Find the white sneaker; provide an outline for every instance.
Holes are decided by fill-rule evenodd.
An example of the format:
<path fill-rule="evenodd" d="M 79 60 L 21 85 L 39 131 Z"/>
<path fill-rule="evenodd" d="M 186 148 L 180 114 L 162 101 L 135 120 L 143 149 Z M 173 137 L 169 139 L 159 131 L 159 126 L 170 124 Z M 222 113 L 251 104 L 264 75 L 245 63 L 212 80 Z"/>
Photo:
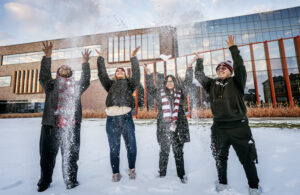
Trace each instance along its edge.
<path fill-rule="evenodd" d="M 136 175 L 135 168 L 131 169 L 129 169 L 128 174 L 130 179 L 135 179 L 136 177 Z"/>
<path fill-rule="evenodd" d="M 229 189 L 229 186 L 226 184 L 220 184 L 217 180 L 215 183 L 215 187 L 217 192 L 221 192 L 221 191 Z"/>
<path fill-rule="evenodd" d="M 262 189 L 259 185 L 258 189 L 256 188 L 250 188 L 249 186 L 249 195 L 260 195 L 262 193 Z"/>

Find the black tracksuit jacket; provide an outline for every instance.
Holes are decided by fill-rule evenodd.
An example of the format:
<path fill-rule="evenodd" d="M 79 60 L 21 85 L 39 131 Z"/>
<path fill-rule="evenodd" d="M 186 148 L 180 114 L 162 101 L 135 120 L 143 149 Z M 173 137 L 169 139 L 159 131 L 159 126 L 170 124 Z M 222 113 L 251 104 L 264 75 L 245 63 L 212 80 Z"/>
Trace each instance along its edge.
<path fill-rule="evenodd" d="M 247 121 L 247 113 L 246 107 L 243 100 L 245 84 L 246 84 L 247 75 L 243 60 L 239 53 L 240 53 L 236 45 L 229 47 L 232 56 L 233 62 L 234 76 L 231 77 L 224 80 L 218 79 L 213 79 L 206 76 L 203 70 L 203 59 L 198 59 L 195 70 L 195 78 L 199 81 L 210 97 L 211 108 L 214 122 L 218 123 L 219 122 L 224 123 L 228 122 L 243 121 Z"/>

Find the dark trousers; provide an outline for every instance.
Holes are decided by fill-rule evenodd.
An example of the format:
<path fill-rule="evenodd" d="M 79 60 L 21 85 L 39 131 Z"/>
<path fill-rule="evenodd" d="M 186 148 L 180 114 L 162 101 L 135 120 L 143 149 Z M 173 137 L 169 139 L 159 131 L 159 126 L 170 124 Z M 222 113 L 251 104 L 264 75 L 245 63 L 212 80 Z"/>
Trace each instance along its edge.
<path fill-rule="evenodd" d="M 175 160 L 177 171 L 177 173 L 178 177 L 182 178 L 185 174 L 184 166 L 183 149 L 184 144 L 179 142 L 179 140 L 174 136 L 174 132 L 168 132 L 167 134 L 160 144 L 159 164 L 159 170 L 160 176 L 165 176 L 166 174 L 167 169 L 168 161 L 170 150 L 171 144 L 173 151 Z"/>
<path fill-rule="evenodd" d="M 213 153 L 213 155 L 216 161 L 216 165 L 218 174 L 219 183 L 223 184 L 227 184 L 227 162 L 229 153 L 229 149 L 231 145 L 232 145 L 243 167 L 247 177 L 249 186 L 252 188 L 258 188 L 259 179 L 257 173 L 256 167 L 254 162 L 257 158 L 255 146 L 250 127 L 246 124 L 240 127 L 230 128 L 223 128 L 212 126 L 211 142 L 211 146 Z"/>
<path fill-rule="evenodd" d="M 108 116 L 107 119 L 106 128 L 110 150 L 110 161 L 113 173 L 119 173 L 119 169 L 120 157 L 119 159 L 120 151 L 120 140 L 122 134 L 126 146 L 128 162 L 129 166 L 129 170 L 135 168 L 135 164 L 136 160 L 137 150 L 135 134 L 135 126 L 132 117 L 131 112 L 126 114 L 118 116 Z"/>
<path fill-rule="evenodd" d="M 79 123 L 70 129 L 66 128 L 58 128 L 50 126 L 44 125 L 42 126 L 40 140 L 40 155 L 41 177 L 38 185 L 44 185 L 48 184 L 52 182 L 52 178 L 53 170 L 55 166 L 56 157 L 60 146 L 61 149 L 62 161 L 63 177 L 66 185 L 72 182 L 77 181 L 77 175 L 78 167 L 77 162 L 79 158 L 80 138 L 80 130 L 81 124 Z"/>

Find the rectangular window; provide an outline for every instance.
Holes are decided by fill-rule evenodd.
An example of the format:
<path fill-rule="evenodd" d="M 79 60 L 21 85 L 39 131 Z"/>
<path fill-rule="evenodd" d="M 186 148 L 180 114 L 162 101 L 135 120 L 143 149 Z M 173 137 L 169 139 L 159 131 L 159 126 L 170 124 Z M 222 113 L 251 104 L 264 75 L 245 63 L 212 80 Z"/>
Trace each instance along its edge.
<path fill-rule="evenodd" d="M 120 61 L 119 60 L 119 41 L 118 37 L 114 37 L 114 62 Z"/>
<path fill-rule="evenodd" d="M 271 41 L 273 42 L 268 42 L 269 54 L 270 58 L 280 58 L 280 52 L 279 48 L 278 41 Z"/>
<path fill-rule="evenodd" d="M 109 37 L 108 44 L 108 62 L 113 62 L 113 38 L 111 37 Z"/>
<path fill-rule="evenodd" d="M 159 34 L 155 34 L 154 37 L 154 54 L 155 58 L 158 58 L 160 55 L 160 43 Z"/>
<path fill-rule="evenodd" d="M 224 61 L 224 57 L 223 50 L 219 50 L 217 51 L 213 51 L 211 52 L 212 58 L 212 64 L 215 65 L 219 64 L 220 62 Z"/>
<path fill-rule="evenodd" d="M 239 47 L 240 53 L 240 54 L 242 57 L 244 61 L 250 61 L 251 60 L 250 49 L 249 45 L 245 45 L 247 46 L 243 46 Z"/>
<path fill-rule="evenodd" d="M 9 87 L 11 84 L 11 76 L 1 76 L 0 79 L 0 87 Z"/>
<path fill-rule="evenodd" d="M 244 64 L 246 68 L 246 72 L 252 72 L 252 61 L 244 61 Z"/>
<path fill-rule="evenodd" d="M 256 41 L 258 42 L 262 42 L 263 40 L 263 34 L 261 33 L 256 33 Z"/>
<path fill-rule="evenodd" d="M 142 47 L 142 37 L 141 35 L 136 35 L 136 48 L 138 46 Z M 140 59 L 142 59 L 142 50 L 141 52 L 142 48 L 138 51 L 137 56 L 137 58 Z"/>
<path fill-rule="evenodd" d="M 179 77 L 183 80 L 185 79 L 186 69 L 186 57 L 180 57 L 176 59 L 177 67 L 177 73 Z"/>
<path fill-rule="evenodd" d="M 210 52 L 206 52 L 202 54 L 204 62 L 203 60 L 203 63 L 205 65 L 211 65 L 211 53 Z"/>
<path fill-rule="evenodd" d="M 263 41 L 271 40 L 270 39 L 270 33 L 268 32 L 264 32 L 263 35 Z"/>
<path fill-rule="evenodd" d="M 125 61 L 129 61 L 130 59 L 130 55 L 131 57 L 130 52 L 130 41 L 129 36 L 125 36 L 125 52 L 124 50 L 125 56 Z"/>
<path fill-rule="evenodd" d="M 153 59 L 154 57 L 154 39 L 153 34 L 148 34 L 148 44 L 147 42 L 148 46 L 148 57 L 149 59 Z"/>
<path fill-rule="evenodd" d="M 269 81 L 267 71 L 257 71 L 257 78 L 258 86 L 259 96 L 261 103 L 272 103 L 271 97 L 271 93 Z"/>
<path fill-rule="evenodd" d="M 124 37 L 119 37 L 119 61 L 124 61 L 125 57 L 125 53 L 124 46 L 125 46 L 124 41 Z"/>
<path fill-rule="evenodd" d="M 298 70 L 298 66 L 296 57 L 287 57 L 286 59 L 287 65 L 289 72 L 290 73 L 291 73 L 290 70 L 297 70 L 292 73 L 299 73 Z M 299 83 L 299 88 L 300 86 L 300 81 Z M 300 91 L 300 88 L 299 89 Z"/>
<path fill-rule="evenodd" d="M 264 44 L 262 43 L 258 44 L 253 44 L 253 49 L 255 61 L 256 60 L 266 59 L 265 58 Z"/>
<path fill-rule="evenodd" d="M 282 41 L 284 42 L 285 53 L 286 57 L 294 57 L 296 56 L 296 52 L 295 48 L 294 41 L 293 39 L 286 39 Z"/>
<path fill-rule="evenodd" d="M 267 67 L 266 60 L 255 60 L 255 63 L 256 71 L 266 71 L 267 69 Z"/>
<path fill-rule="evenodd" d="M 174 75 L 175 75 L 175 59 L 170 59 L 166 62 L 167 64 L 167 75 L 171 75 L 169 74 Z"/>
<path fill-rule="evenodd" d="M 148 59 L 148 51 L 147 53 L 148 49 L 148 36 L 147 34 L 143 34 L 142 37 L 142 46 L 141 51 L 142 55 L 142 59 Z"/>
<path fill-rule="evenodd" d="M 130 37 L 130 54 L 133 52 L 136 47 L 136 41 L 135 40 L 136 36 L 134 35 Z"/>

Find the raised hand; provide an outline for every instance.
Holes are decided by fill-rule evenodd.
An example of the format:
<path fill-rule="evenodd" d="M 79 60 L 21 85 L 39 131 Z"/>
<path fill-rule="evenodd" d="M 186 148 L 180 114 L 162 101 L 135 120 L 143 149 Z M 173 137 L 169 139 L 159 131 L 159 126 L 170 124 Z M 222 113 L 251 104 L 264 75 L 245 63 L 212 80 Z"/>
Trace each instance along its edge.
<path fill-rule="evenodd" d="M 197 60 L 197 56 L 193 56 L 195 57 L 190 61 L 191 62 L 187 64 L 187 68 L 192 68 L 192 64 Z"/>
<path fill-rule="evenodd" d="M 234 36 L 233 35 L 229 35 L 228 37 L 228 41 L 227 39 L 226 42 L 229 48 L 230 47 L 232 46 L 235 45 L 234 40 Z"/>
<path fill-rule="evenodd" d="M 145 71 L 147 75 L 150 75 L 150 71 L 148 67 L 147 68 L 147 64 L 144 64 L 143 66 Z"/>
<path fill-rule="evenodd" d="M 83 63 L 88 63 L 88 62 L 90 58 L 91 51 L 89 49 L 85 49 L 82 53 L 81 51 L 82 55 L 82 59 Z"/>
<path fill-rule="evenodd" d="M 133 52 L 132 51 L 131 57 L 135 57 L 137 53 L 140 48 L 140 46 L 138 46 L 138 48 L 137 46 Z"/>
<path fill-rule="evenodd" d="M 99 50 L 95 49 L 95 50 L 98 55 L 98 56 L 102 56 L 102 54 Z"/>
<path fill-rule="evenodd" d="M 53 45 L 52 42 L 47 43 L 49 42 L 48 41 L 44 41 L 43 43 L 42 41 L 43 47 L 43 51 L 45 55 L 46 58 L 51 58 L 52 53 L 52 49 Z"/>
<path fill-rule="evenodd" d="M 194 52 L 193 54 L 195 55 L 196 59 L 203 59 L 203 57 L 200 52 Z"/>

